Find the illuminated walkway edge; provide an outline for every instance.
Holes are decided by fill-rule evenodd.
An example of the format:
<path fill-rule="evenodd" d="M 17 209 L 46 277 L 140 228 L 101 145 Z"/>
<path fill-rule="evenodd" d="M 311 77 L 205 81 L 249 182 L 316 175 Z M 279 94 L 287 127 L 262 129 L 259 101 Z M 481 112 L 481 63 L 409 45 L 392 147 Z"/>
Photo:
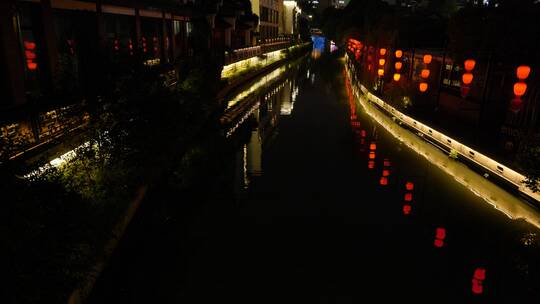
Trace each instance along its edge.
<path fill-rule="evenodd" d="M 399 123 L 406 126 L 411 129 L 417 131 L 419 136 L 429 138 L 431 143 L 435 146 L 443 147 L 448 150 L 453 150 L 458 152 L 460 158 L 466 159 L 471 162 L 482 168 L 491 175 L 495 175 L 513 185 L 524 195 L 536 201 L 536 205 L 540 207 L 540 193 L 534 193 L 521 182 L 525 180 L 525 176 L 469 147 L 423 123 L 409 116 L 402 113 L 378 97 L 371 93 L 362 85 L 357 83 L 353 83 L 349 66 L 345 64 L 347 75 L 356 98 L 360 101 L 362 97 L 371 102 L 375 103 L 379 109 L 383 111 L 395 120 L 395 124 Z M 345 56 L 346 64 L 349 60 L 348 55 Z"/>

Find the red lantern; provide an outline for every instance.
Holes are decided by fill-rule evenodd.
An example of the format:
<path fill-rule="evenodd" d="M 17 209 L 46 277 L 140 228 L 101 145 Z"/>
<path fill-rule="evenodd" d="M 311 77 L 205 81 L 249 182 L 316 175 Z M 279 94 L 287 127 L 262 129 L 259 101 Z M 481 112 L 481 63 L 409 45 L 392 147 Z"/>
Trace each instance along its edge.
<path fill-rule="evenodd" d="M 370 152 L 369 155 L 369 159 L 375 159 L 376 155 L 375 152 Z"/>
<path fill-rule="evenodd" d="M 379 65 L 382 66 L 385 64 L 385 59 L 379 59 Z"/>
<path fill-rule="evenodd" d="M 380 180 L 380 185 L 384 186 L 388 185 L 388 181 L 387 177 L 381 177 Z"/>
<path fill-rule="evenodd" d="M 386 169 L 382 171 L 382 176 L 386 177 L 390 175 L 390 174 L 389 170 Z"/>
<path fill-rule="evenodd" d="M 513 89 L 516 96 L 520 97 L 524 95 L 527 89 L 527 84 L 526 84 L 522 82 L 518 82 L 514 84 L 514 88 Z"/>
<path fill-rule="evenodd" d="M 462 80 L 464 84 L 468 85 L 472 82 L 473 78 L 474 78 L 472 73 L 467 73 L 469 72 L 462 74 Z"/>
<path fill-rule="evenodd" d="M 385 48 L 381 48 L 379 53 L 380 53 L 381 56 L 384 56 L 386 54 L 387 50 Z"/>
<path fill-rule="evenodd" d="M 384 69 L 378 69 L 378 76 L 382 76 L 380 77 L 384 76 Z"/>
<path fill-rule="evenodd" d="M 368 161 L 368 167 L 369 169 L 373 169 L 375 166 L 375 162 L 373 160 L 369 160 L 371 161 Z"/>
<path fill-rule="evenodd" d="M 397 82 L 398 81 L 400 80 L 401 75 L 399 73 L 395 73 L 393 76 L 393 80 Z"/>
<path fill-rule="evenodd" d="M 390 161 L 388 159 L 384 159 L 383 164 L 383 166 L 388 167 L 390 166 Z"/>
<path fill-rule="evenodd" d="M 422 93 L 427 91 L 428 87 L 428 84 L 424 82 L 421 82 L 419 85 L 419 89 L 421 93 L 422 91 Z"/>
<path fill-rule="evenodd" d="M 404 200 L 408 202 L 412 201 L 412 193 L 405 193 L 404 198 Z"/>
<path fill-rule="evenodd" d="M 372 150 L 376 150 L 376 143 L 371 143 L 369 149 Z"/>
<path fill-rule="evenodd" d="M 473 70 L 475 66 L 476 63 L 475 60 L 471 59 L 467 59 L 469 60 L 465 60 L 464 65 L 465 70 L 469 72 Z"/>
<path fill-rule="evenodd" d="M 397 58 L 401 58 L 403 54 L 404 53 L 400 50 L 396 50 L 395 53 L 395 57 Z"/>
<path fill-rule="evenodd" d="M 402 62 L 396 62 L 395 64 L 395 68 L 396 70 L 400 70 L 402 67 Z"/>
<path fill-rule="evenodd" d="M 428 78 L 430 74 L 430 70 L 428 69 L 423 69 L 421 72 L 421 77 L 425 79 L 427 79 Z"/>
<path fill-rule="evenodd" d="M 522 65 L 517 68 L 516 71 L 517 78 L 521 80 L 526 80 L 524 79 L 528 78 L 530 71 L 531 70 L 529 66 Z"/>
<path fill-rule="evenodd" d="M 432 55 L 428 54 L 426 54 L 425 56 L 424 54 L 423 61 L 426 64 L 430 64 L 432 60 Z"/>

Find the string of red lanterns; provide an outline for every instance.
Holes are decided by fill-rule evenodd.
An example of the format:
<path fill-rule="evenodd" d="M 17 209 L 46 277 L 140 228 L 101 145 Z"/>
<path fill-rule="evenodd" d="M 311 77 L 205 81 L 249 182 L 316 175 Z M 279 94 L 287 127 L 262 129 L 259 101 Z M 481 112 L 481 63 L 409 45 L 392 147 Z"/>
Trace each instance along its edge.
<path fill-rule="evenodd" d="M 511 103 L 511 109 L 513 112 L 517 112 L 520 110 L 522 103 L 522 96 L 526 94 L 527 89 L 527 85 L 525 81 L 529 76 L 531 70 L 530 66 L 522 65 L 516 69 L 516 74 L 518 81 L 514 84 L 513 88 L 513 92 L 515 96 Z"/>
<path fill-rule="evenodd" d="M 463 85 L 461 87 L 461 96 L 465 98 L 468 94 L 470 90 L 470 85 L 472 82 L 474 78 L 474 76 L 472 72 L 475 67 L 476 63 L 477 62 L 473 59 L 468 59 L 464 61 L 464 65 L 465 73 L 463 73 L 462 77 L 462 81 Z"/>
<path fill-rule="evenodd" d="M 27 69 L 33 71 L 37 69 L 37 63 L 33 61 L 38 58 L 35 52 L 36 47 L 36 43 L 34 42 L 28 41 L 24 41 L 25 54 L 26 62 Z"/>
<path fill-rule="evenodd" d="M 384 66 L 386 62 L 385 58 L 383 57 L 386 55 L 387 51 L 385 48 L 381 48 L 379 51 L 379 55 L 381 56 L 379 59 L 378 64 L 379 62 L 379 67 L 377 73 L 379 77 L 383 77 L 384 75 Z"/>
<path fill-rule="evenodd" d="M 400 61 L 403 55 L 403 54 L 402 50 L 397 50 L 395 51 L 395 55 L 396 61 L 394 65 L 395 71 L 395 72 L 393 76 L 393 80 L 397 82 L 401 79 L 401 76 L 400 71 L 402 67 L 402 62 Z"/>
<path fill-rule="evenodd" d="M 425 67 L 421 72 L 420 77 L 421 75 L 422 80 L 419 85 L 419 89 L 421 93 L 423 93 L 427 91 L 429 84 L 428 86 L 427 79 L 428 79 L 430 74 L 430 70 L 428 69 L 428 65 L 431 63 L 432 59 L 432 55 L 426 53 L 423 57 L 423 61 L 425 65 Z"/>

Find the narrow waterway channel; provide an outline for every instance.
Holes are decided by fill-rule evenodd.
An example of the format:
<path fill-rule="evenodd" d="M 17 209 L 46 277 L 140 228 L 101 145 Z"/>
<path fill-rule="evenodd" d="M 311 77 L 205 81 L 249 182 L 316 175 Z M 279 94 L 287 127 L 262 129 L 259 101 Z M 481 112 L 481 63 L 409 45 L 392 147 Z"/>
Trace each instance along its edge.
<path fill-rule="evenodd" d="M 166 189 L 155 189 L 145 204 L 158 208 L 138 216 L 98 282 L 89 303 L 208 303 L 213 302 L 272 303 L 341 303 L 384 302 L 397 299 L 407 302 L 446 303 L 536 303 L 540 297 L 540 218 L 538 210 L 487 181 L 462 164 L 441 165 L 444 155 L 434 148 L 428 152 L 434 157 L 427 159 L 419 150 L 424 147 L 420 138 L 399 139 L 383 127 L 370 110 L 353 99 L 345 77 L 343 62 L 325 54 L 318 59 L 306 57 L 251 82 L 239 96 L 232 96 L 229 112 L 240 112 L 226 117 L 223 135 L 227 140 L 228 153 L 217 175 L 208 176 L 208 185 L 184 197 L 170 196 Z M 498 192 L 498 204 L 488 203 L 474 188 L 476 184 Z M 418 140 L 418 149 L 411 148 L 410 141 Z"/>

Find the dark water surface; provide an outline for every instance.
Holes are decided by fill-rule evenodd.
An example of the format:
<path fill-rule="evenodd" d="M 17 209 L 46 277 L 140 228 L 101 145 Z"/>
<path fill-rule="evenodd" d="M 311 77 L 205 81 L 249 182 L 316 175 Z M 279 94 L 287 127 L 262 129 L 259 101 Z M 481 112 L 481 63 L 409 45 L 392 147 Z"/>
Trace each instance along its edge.
<path fill-rule="evenodd" d="M 209 175 L 209 186 L 180 198 L 172 197 L 163 188 L 152 192 L 146 206 L 160 206 L 136 218 L 89 299 L 91 303 L 378 303 L 389 301 L 440 303 L 540 303 L 540 252 L 539 229 L 524 220 L 500 211 L 431 162 L 402 143 L 378 124 L 355 102 L 352 111 L 357 117 L 352 121 L 343 64 L 337 59 L 323 56 L 317 60 L 309 58 L 286 68 L 267 81 L 250 96 L 252 105 L 241 123 L 234 121 L 224 130 L 233 152 L 228 154 L 215 183 Z M 517 199 L 502 198 L 504 205 L 527 204 Z M 412 183 L 413 190 L 406 190 L 407 182 Z M 533 209 L 528 214 L 532 217 L 538 214 Z"/>

